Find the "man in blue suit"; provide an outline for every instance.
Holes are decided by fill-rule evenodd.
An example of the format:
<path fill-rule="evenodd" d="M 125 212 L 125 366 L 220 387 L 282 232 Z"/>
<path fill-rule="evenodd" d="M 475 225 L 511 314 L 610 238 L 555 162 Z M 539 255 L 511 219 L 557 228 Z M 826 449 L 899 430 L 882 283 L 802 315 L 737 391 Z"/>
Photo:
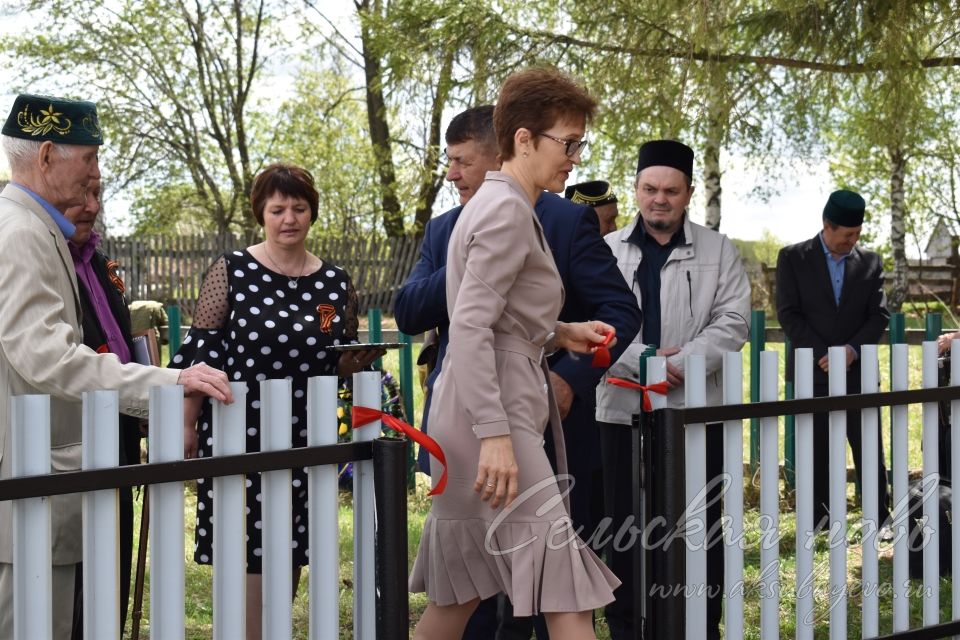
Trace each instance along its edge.
<path fill-rule="evenodd" d="M 431 220 L 426 226 L 419 260 L 396 296 L 395 312 L 398 329 L 410 335 L 436 330 L 439 334 L 435 364 L 429 373 L 422 429 L 427 430 L 430 392 L 440 370 L 447 344 L 448 319 L 445 290 L 445 269 L 449 237 L 463 207 L 482 184 L 487 171 L 500 169 L 492 122 L 493 106 L 471 108 L 453 118 L 445 134 L 449 167 L 446 178 L 457 186 L 461 205 Z M 641 315 L 637 302 L 623 278 L 610 249 L 600 235 L 597 215 L 591 207 L 575 204 L 555 194 L 544 192 L 534 206 L 564 285 L 565 301 L 558 320 L 568 322 L 596 319 L 612 324 L 617 330 L 617 345 L 611 349 L 611 361 L 615 361 L 640 329 Z M 594 525 L 602 515 L 602 486 L 599 438 L 595 424 L 595 389 L 605 369 L 591 367 L 591 360 L 561 351 L 550 357 L 551 381 L 563 421 L 569 471 L 575 480 L 570 496 L 572 520 L 585 541 L 591 544 Z M 501 624 L 496 633 L 496 597 L 482 603 L 465 631 L 464 639 L 530 639 L 530 620 L 512 619 L 508 599 L 500 597 L 499 602 Z M 423 471 L 428 472 L 429 456 L 422 449 L 418 460 Z M 538 638 L 547 638 L 543 625 L 537 625 Z M 553 443 L 547 440 L 548 455 Z"/>

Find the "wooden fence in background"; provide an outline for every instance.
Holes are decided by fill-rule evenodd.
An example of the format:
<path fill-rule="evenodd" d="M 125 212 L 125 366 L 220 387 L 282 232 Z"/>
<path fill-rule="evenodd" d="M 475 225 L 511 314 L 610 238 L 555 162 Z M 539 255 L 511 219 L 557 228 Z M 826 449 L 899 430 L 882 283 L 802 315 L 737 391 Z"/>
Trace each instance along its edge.
<path fill-rule="evenodd" d="M 924 303 L 940 302 L 948 309 L 954 312 L 960 310 L 960 264 L 933 264 L 910 260 L 908 268 L 908 283 L 907 302 Z M 763 265 L 764 280 L 771 301 L 775 301 L 775 266 Z M 893 274 L 885 273 L 885 282 L 888 292 Z"/>
<path fill-rule="evenodd" d="M 172 235 L 117 237 L 105 239 L 102 247 L 105 253 L 119 263 L 119 272 L 125 283 L 129 300 L 153 300 L 179 305 L 185 314 L 192 315 L 196 299 L 205 271 L 219 255 L 227 251 L 245 247 L 260 241 L 256 236 L 210 235 Z M 393 238 L 367 236 L 335 238 L 308 239 L 307 248 L 325 261 L 341 267 L 348 272 L 358 293 L 361 314 L 370 308 L 379 308 L 391 315 L 394 294 L 411 270 L 418 256 L 420 238 L 412 236 Z"/>

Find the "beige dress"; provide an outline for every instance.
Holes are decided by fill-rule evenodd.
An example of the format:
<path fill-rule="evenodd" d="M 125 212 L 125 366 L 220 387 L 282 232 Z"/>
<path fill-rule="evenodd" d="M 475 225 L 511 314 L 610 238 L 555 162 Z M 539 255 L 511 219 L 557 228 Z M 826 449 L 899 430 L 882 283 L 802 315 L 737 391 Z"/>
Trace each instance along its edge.
<path fill-rule="evenodd" d="M 450 239 L 446 270 L 446 295 L 450 320 L 449 345 L 434 392 L 429 418 L 431 433 L 446 453 L 449 477 L 446 491 L 433 499 L 410 580 L 410 591 L 426 592 L 431 602 L 445 606 L 505 592 L 513 603 L 515 616 L 528 616 L 543 612 L 569 612 L 596 609 L 614 600 L 612 591 L 620 582 L 575 533 L 568 516 L 566 483 L 557 479 L 543 448 L 543 434 L 549 422 L 554 428 L 560 479 L 567 469 L 556 404 L 546 374 L 542 347 L 555 328 L 563 297 L 562 283 L 539 223 L 519 184 L 504 173 L 490 171 L 481 187 L 462 212 Z M 474 491 L 481 437 L 510 434 L 519 470 L 520 496 L 509 509 L 493 509 Z"/>

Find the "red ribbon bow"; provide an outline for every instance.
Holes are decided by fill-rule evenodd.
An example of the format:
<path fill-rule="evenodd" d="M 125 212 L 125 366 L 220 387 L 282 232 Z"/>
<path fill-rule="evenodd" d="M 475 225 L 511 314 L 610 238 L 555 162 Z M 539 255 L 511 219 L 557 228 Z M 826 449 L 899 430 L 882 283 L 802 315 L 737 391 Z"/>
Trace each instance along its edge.
<path fill-rule="evenodd" d="M 647 412 L 652 411 L 652 405 L 650 400 L 649 393 L 656 393 L 661 395 L 665 395 L 669 392 L 669 387 L 666 381 L 645 385 L 621 378 L 609 377 L 606 382 L 615 386 L 631 389 L 640 390 L 643 396 L 643 410 Z"/>
<path fill-rule="evenodd" d="M 592 367 L 597 368 L 606 368 L 610 366 L 611 362 L 611 355 L 608 346 L 614 337 L 613 332 L 606 334 L 604 339 L 599 345 L 594 353 L 592 361 Z"/>
<path fill-rule="evenodd" d="M 437 484 L 427 495 L 431 496 L 441 494 L 445 489 L 447 482 L 447 465 L 444 452 L 436 441 L 425 433 L 389 414 L 376 409 L 354 406 L 352 410 L 352 420 L 353 428 L 358 428 L 370 423 L 380 420 L 387 426 L 405 435 L 423 447 L 443 465 L 443 472 Z"/>

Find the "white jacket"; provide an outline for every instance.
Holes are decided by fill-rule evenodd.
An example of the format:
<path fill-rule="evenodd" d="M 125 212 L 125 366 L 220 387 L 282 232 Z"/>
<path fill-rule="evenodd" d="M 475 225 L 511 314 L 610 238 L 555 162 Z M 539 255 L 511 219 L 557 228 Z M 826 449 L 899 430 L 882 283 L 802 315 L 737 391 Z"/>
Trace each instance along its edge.
<path fill-rule="evenodd" d="M 722 354 L 739 351 L 748 339 L 751 304 L 750 284 L 736 248 L 726 236 L 691 222 L 687 214 L 684 221 L 684 243 L 674 248 L 661 271 L 661 347 L 680 347 L 680 352 L 668 358 L 669 363 L 683 371 L 685 355 L 704 354 L 707 376 L 707 405 L 716 405 L 722 403 Z M 597 421 L 630 425 L 631 415 L 641 411 L 642 397 L 640 392 L 606 384 L 606 376 L 638 380 L 639 357 L 645 348 L 641 331 L 605 376 L 597 388 Z M 640 291 L 635 275 L 642 256 L 641 248 L 628 241 L 640 217 L 628 226 L 604 237 L 617 259 L 620 270 L 642 306 Z M 668 393 L 668 407 L 679 408 L 684 406 L 684 388 L 678 387 Z"/>

